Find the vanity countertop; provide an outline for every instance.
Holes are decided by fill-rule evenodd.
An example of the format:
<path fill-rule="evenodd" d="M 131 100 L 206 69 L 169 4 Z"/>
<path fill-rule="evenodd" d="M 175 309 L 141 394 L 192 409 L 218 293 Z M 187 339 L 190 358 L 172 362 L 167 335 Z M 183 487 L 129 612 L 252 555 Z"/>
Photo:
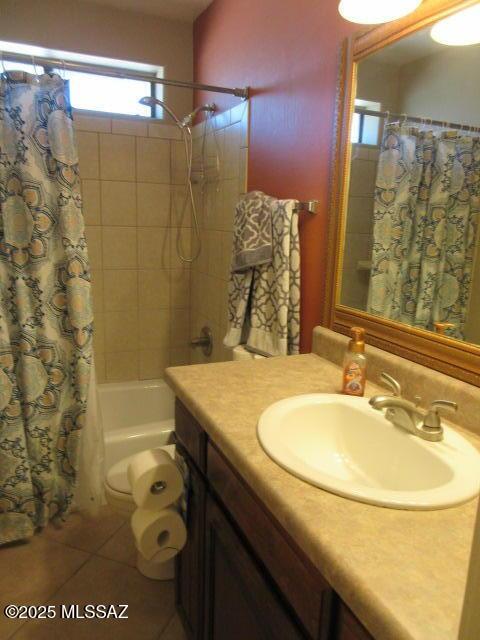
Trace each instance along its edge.
<path fill-rule="evenodd" d="M 377 507 L 343 498 L 310 485 L 289 474 L 269 458 L 258 442 L 256 432 L 258 418 L 264 409 L 275 401 L 297 394 L 339 391 L 341 371 L 338 366 L 314 354 L 283 358 L 177 367 L 167 369 L 167 380 L 178 397 L 198 420 L 212 440 L 267 508 L 295 541 L 377 640 L 453 640 L 457 637 L 466 582 L 477 500 L 450 509 L 431 511 L 406 511 Z M 377 394 L 380 388 L 368 383 L 366 396 Z M 480 449 L 480 440 L 474 436 L 469 437 Z"/>

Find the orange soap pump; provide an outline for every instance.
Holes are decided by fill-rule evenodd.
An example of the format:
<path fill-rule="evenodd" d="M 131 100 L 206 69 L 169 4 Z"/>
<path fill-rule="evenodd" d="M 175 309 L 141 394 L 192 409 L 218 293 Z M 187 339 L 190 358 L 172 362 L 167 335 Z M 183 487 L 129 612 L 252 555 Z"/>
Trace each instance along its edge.
<path fill-rule="evenodd" d="M 342 393 L 347 395 L 360 396 L 364 395 L 366 380 L 366 368 L 367 360 L 365 354 L 365 329 L 358 327 L 352 327 L 351 332 L 352 338 L 349 343 L 347 351 L 344 358 L 343 369 L 343 378 Z"/>

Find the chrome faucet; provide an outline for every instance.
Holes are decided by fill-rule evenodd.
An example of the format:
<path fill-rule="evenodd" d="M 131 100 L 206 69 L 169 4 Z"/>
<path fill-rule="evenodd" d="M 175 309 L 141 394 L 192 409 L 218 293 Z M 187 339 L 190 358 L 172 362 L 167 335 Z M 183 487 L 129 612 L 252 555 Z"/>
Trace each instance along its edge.
<path fill-rule="evenodd" d="M 399 383 L 387 373 L 382 373 L 381 378 L 392 390 L 394 396 L 379 395 L 372 397 L 369 402 L 373 408 L 378 410 L 387 409 L 385 417 L 395 425 L 427 441 L 436 442 L 443 440 L 443 428 L 438 410 L 443 409 L 454 412 L 458 407 L 455 402 L 444 400 L 438 400 L 431 403 L 429 410 L 425 413 L 417 407 L 421 399 L 416 396 L 415 403 L 401 397 L 401 388 Z"/>

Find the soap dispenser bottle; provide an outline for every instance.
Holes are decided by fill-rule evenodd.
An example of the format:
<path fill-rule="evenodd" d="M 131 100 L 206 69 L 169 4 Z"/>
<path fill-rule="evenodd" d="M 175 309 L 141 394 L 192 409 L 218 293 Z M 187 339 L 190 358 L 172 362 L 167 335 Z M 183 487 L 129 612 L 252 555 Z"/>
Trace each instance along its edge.
<path fill-rule="evenodd" d="M 365 354 L 365 330 L 360 327 L 352 327 L 351 332 L 352 338 L 349 343 L 347 351 L 344 358 L 343 369 L 343 378 L 342 393 L 354 396 L 364 396 L 366 380 L 366 366 L 367 362 Z"/>

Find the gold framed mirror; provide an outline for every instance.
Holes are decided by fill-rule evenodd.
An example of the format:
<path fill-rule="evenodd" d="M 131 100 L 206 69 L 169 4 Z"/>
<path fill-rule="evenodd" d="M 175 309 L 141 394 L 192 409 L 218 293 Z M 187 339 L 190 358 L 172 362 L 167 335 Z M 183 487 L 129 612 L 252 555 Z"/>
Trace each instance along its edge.
<path fill-rule="evenodd" d="M 425 0 L 416 11 L 402 19 L 368 30 L 346 41 L 342 46 L 337 93 L 334 139 L 334 163 L 331 183 L 329 245 L 324 325 L 345 334 L 355 325 L 364 326 L 371 344 L 480 387 L 480 83 L 477 79 L 480 65 L 480 45 L 450 46 L 433 41 L 431 28 L 442 19 L 480 3 L 476 1 Z"/>

